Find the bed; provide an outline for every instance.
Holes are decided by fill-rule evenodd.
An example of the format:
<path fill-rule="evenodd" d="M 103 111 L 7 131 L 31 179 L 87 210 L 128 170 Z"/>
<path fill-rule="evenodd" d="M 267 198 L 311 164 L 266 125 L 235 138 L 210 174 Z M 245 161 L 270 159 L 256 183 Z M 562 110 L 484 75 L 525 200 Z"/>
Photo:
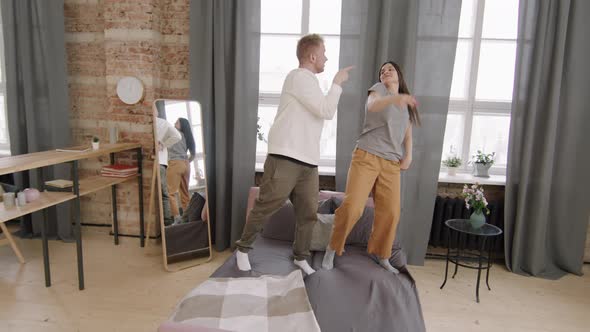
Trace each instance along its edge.
<path fill-rule="evenodd" d="M 324 252 L 320 251 L 311 252 L 310 264 L 317 272 L 304 278 L 304 283 L 308 298 L 321 331 L 329 332 L 334 331 L 409 331 L 416 332 L 425 331 L 425 325 L 415 282 L 406 267 L 406 258 L 400 247 L 395 242 L 392 251 L 391 264 L 399 269 L 401 274 L 395 275 L 383 269 L 366 255 L 366 246 L 372 223 L 372 200 L 369 199 L 362 217 L 352 231 L 348 239 L 344 255 L 335 257 L 334 269 L 328 271 L 320 269 Z M 226 278 L 255 277 L 265 275 L 274 275 L 285 276 L 298 269 L 292 262 L 292 245 L 294 226 L 294 216 L 291 205 L 287 204 L 270 218 L 249 255 L 253 271 L 246 272 L 238 271 L 234 253 L 210 276 L 214 278 Z M 343 193 L 331 192 L 322 192 L 319 213 L 326 214 L 332 213 L 341 201 Z M 182 329 L 182 322 L 168 323 L 168 329 L 160 331 L 189 331 Z M 248 207 L 251 208 L 257 193 L 257 188 L 251 188 Z"/>

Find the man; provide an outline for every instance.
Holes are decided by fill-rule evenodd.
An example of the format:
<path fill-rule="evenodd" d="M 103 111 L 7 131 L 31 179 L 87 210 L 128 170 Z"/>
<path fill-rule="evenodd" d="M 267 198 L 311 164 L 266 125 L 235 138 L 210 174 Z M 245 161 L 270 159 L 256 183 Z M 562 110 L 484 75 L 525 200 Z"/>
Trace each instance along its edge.
<path fill-rule="evenodd" d="M 316 74 L 323 72 L 327 59 L 323 40 L 318 34 L 310 34 L 301 38 L 297 45 L 297 55 L 299 62 L 299 68 L 292 70 L 285 79 L 276 116 L 269 133 L 268 154 L 264 167 L 264 173 L 260 187 L 259 196 L 245 226 L 241 239 L 236 242 L 238 248 L 236 255 L 238 269 L 248 272 L 251 268 L 247 254 L 267 218 L 274 213 L 290 198 L 294 207 L 296 218 L 295 238 L 293 246 L 294 264 L 308 274 L 315 273 L 305 259 L 310 256 L 309 250 L 313 226 L 316 220 L 319 186 L 319 180 L 317 167 L 320 154 L 319 144 L 324 120 L 330 120 L 334 117 L 342 90 L 341 84 L 348 80 L 348 73 L 353 67 L 342 68 L 334 77 L 332 85 L 326 96 L 321 90 Z"/>
<path fill-rule="evenodd" d="M 158 144 L 158 158 L 160 166 L 160 177 L 162 196 L 163 213 L 164 217 L 164 223 L 166 226 L 171 225 L 174 221 L 171 213 L 167 181 L 168 151 L 168 149 L 176 143 L 181 140 L 182 137 L 175 127 L 165 119 L 157 117 L 156 120 L 156 141 Z"/>

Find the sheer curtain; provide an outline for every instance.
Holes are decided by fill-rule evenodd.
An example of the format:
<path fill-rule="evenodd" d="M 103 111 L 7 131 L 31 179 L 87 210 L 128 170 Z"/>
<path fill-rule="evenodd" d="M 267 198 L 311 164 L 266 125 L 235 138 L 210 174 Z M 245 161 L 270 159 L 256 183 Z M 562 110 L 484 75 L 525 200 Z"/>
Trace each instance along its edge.
<path fill-rule="evenodd" d="M 437 187 L 441 155 L 452 77 L 461 7 L 461 0 L 434 1 L 430 0 L 384 0 L 366 1 L 344 0 L 342 6 L 342 20 L 340 58 L 341 67 L 352 65 L 357 66 L 351 73 L 351 81 L 345 84 L 338 111 L 336 174 L 336 189 L 341 191 L 345 189 L 346 178 L 351 159 L 351 154 L 363 124 L 367 89 L 379 79 L 377 73 L 381 64 L 388 60 L 393 60 L 401 66 L 410 89 L 420 102 L 419 109 L 422 119 L 422 126 L 413 129 L 413 162 L 410 169 L 402 173 L 402 212 L 397 235 L 407 255 L 409 264 L 423 264 L 428 241 Z"/>

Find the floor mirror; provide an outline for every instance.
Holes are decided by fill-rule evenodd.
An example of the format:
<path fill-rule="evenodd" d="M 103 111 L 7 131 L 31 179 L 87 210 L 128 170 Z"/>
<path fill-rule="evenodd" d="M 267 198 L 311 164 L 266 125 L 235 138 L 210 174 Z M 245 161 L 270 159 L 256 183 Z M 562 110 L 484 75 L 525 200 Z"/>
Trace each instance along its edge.
<path fill-rule="evenodd" d="M 156 182 L 154 191 L 157 195 L 156 201 L 159 205 L 159 218 L 161 230 L 164 266 L 169 271 L 175 271 L 205 263 L 212 259 L 211 235 L 210 223 L 208 219 L 207 192 L 205 161 L 206 156 L 203 138 L 202 117 L 201 106 L 197 101 L 160 99 L 153 102 L 154 115 L 155 167 Z"/>

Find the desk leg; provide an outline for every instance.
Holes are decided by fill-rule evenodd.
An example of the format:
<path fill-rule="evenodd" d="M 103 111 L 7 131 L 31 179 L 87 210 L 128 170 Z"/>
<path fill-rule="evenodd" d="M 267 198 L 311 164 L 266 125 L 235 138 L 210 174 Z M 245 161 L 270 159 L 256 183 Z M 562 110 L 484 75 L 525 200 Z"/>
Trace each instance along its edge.
<path fill-rule="evenodd" d="M 482 257 L 485 250 L 485 248 L 486 236 L 482 237 L 482 243 L 480 249 L 478 260 L 478 270 L 476 288 L 476 300 L 478 304 L 479 302 L 479 287 L 481 275 L 482 263 Z"/>
<path fill-rule="evenodd" d="M 43 208 L 43 219 L 41 225 L 42 246 L 45 278 L 46 287 L 51 287 L 51 281 L 49 261 L 48 245 L 47 232 L 48 210 Z M 40 188 L 42 192 L 44 189 L 44 177 L 43 168 L 38 168 L 38 173 Z"/>
<path fill-rule="evenodd" d="M 79 181 L 78 166 L 78 161 L 72 161 L 72 174 L 74 194 L 77 197 L 74 201 L 74 213 L 75 223 L 74 232 L 76 240 L 77 254 L 78 275 L 79 279 L 79 289 L 82 290 L 84 289 L 84 281 L 83 258 L 81 230 L 80 202 Z"/>
<path fill-rule="evenodd" d="M 440 287 L 441 290 L 447 282 L 448 272 L 449 260 L 450 256 L 451 236 L 450 234 L 451 232 L 450 228 L 448 231 L 447 240 L 447 252 L 446 259 L 445 276 L 443 284 Z"/>
<path fill-rule="evenodd" d="M 145 242 L 144 218 L 143 190 L 143 171 L 142 162 L 143 160 L 142 149 L 141 147 L 137 149 L 138 177 L 138 183 L 139 201 L 140 223 L 140 246 L 144 248 Z"/>
<path fill-rule="evenodd" d="M 117 204 L 116 196 L 117 190 L 116 192 L 117 185 L 113 185 L 111 188 L 112 201 L 113 221 L 114 242 L 116 246 L 117 245 L 119 244 L 119 230 L 118 225 Z M 110 157 L 110 161 L 111 165 L 115 165 L 115 154 L 111 152 Z"/>

